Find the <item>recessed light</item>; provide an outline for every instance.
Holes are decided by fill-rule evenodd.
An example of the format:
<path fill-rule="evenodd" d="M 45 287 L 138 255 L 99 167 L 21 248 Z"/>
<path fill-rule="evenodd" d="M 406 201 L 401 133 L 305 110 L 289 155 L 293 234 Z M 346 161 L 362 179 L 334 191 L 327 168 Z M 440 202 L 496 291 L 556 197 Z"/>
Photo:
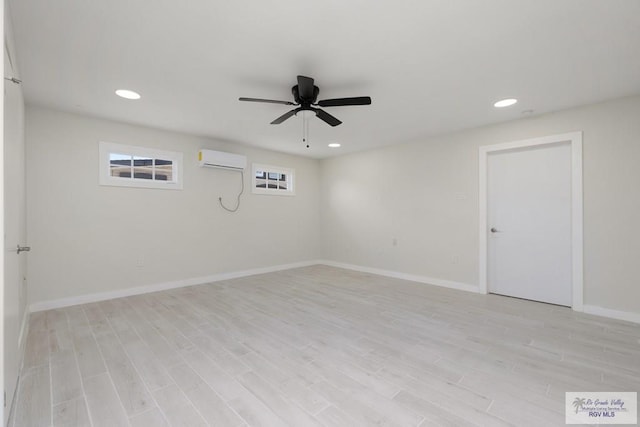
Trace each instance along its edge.
<path fill-rule="evenodd" d="M 337 148 L 341 147 L 341 144 L 337 143 L 332 143 L 328 144 L 328 147 L 333 148 Z"/>
<path fill-rule="evenodd" d="M 123 98 L 133 100 L 137 100 L 141 98 L 141 95 L 136 92 L 130 90 L 124 89 L 119 89 L 114 92 L 118 95 Z"/>
<path fill-rule="evenodd" d="M 498 101 L 494 103 L 494 107 L 501 108 L 510 106 L 515 104 L 518 102 L 517 99 L 511 98 L 507 99 L 505 99 Z"/>

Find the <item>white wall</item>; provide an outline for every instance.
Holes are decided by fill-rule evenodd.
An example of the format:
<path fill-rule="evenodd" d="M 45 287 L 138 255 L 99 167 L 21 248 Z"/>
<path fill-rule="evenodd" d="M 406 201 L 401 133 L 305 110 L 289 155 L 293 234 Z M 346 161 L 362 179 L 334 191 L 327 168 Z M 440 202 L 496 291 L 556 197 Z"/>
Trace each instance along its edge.
<path fill-rule="evenodd" d="M 625 312 L 640 313 L 640 228 L 638 222 L 640 207 L 640 97 L 632 97 L 457 133 L 325 160 L 321 163 L 323 251 L 325 258 L 338 262 L 398 272 L 478 286 L 478 146 L 575 131 L 583 131 L 584 161 L 584 264 L 585 304 Z"/>
<path fill-rule="evenodd" d="M 31 247 L 28 270 L 31 303 L 46 301 L 251 269 L 313 260 L 319 257 L 319 161 L 191 136 L 97 119 L 36 107 L 28 107 L 26 117 L 28 214 L 27 218 L 28 240 Z M 157 190 L 99 186 L 98 181 L 98 141 L 107 141 L 184 152 L 184 190 Z M 246 191 L 239 211 L 235 214 L 224 211 L 218 204 L 218 196 L 233 207 L 240 186 L 238 173 L 197 167 L 197 150 L 204 147 L 248 155 L 248 161 L 295 168 L 296 175 L 296 197 L 255 195 L 250 192 L 250 167 L 245 173 Z"/>

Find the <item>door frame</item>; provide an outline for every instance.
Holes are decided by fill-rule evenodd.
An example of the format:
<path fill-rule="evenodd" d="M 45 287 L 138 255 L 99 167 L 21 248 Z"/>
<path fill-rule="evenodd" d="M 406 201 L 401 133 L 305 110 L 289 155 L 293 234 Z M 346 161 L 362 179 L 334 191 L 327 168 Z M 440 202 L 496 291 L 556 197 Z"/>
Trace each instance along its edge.
<path fill-rule="evenodd" d="M 2 251 L 0 258 L 0 383 L 2 386 L 2 390 L 4 390 L 4 335 L 4 254 L 4 240 L 3 238 Z M 4 101 L 0 103 L 0 235 L 4 236 L 4 151 Z M 3 35 L 3 41 L 5 36 L 4 16 L 5 6 L 5 0 L 0 0 L 0 31 Z M 4 425 L 5 419 L 5 410 L 4 405 L 0 405 L 0 417 Z M 4 94 L 5 79 L 0 82 L 0 88 Z M 4 53 L 3 55 L 3 74 L 4 76 Z"/>
<path fill-rule="evenodd" d="M 572 309 L 576 311 L 583 311 L 583 197 L 582 154 L 582 131 L 573 132 L 479 147 L 479 293 L 488 294 L 488 174 L 488 155 L 492 153 L 514 149 L 565 143 L 569 142 L 571 149 L 571 233 L 572 257 Z"/>

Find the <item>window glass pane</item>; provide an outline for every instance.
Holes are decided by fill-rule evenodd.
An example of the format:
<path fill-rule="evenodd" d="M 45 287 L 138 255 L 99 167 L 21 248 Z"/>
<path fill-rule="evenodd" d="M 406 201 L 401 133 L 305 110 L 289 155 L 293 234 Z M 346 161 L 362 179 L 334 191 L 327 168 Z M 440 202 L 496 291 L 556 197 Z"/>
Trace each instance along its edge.
<path fill-rule="evenodd" d="M 266 184 L 267 173 L 266 171 L 256 170 L 255 174 L 256 180 L 256 188 L 266 188 L 267 182 Z"/>
<path fill-rule="evenodd" d="M 287 178 L 286 174 L 279 174 L 278 177 L 279 178 L 278 187 L 279 190 L 287 190 Z"/>
<path fill-rule="evenodd" d="M 173 161 L 169 160 L 159 159 L 155 159 L 155 180 L 162 181 L 173 181 Z"/>
<path fill-rule="evenodd" d="M 134 176 L 135 179 L 153 179 L 153 159 L 146 157 L 133 156 Z"/>
<path fill-rule="evenodd" d="M 277 179 L 278 181 L 279 174 L 274 172 L 267 172 L 268 181 L 268 185 L 267 188 L 274 189 L 278 189 L 278 184 Z"/>
<path fill-rule="evenodd" d="M 116 177 L 131 178 L 132 155 L 127 155 L 115 153 L 109 153 L 110 167 L 110 175 Z"/>

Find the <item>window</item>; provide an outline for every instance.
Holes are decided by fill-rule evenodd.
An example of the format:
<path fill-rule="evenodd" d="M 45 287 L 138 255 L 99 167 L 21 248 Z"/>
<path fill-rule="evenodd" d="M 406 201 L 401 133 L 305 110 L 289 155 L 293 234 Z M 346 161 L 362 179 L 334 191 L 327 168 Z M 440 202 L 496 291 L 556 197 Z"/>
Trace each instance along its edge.
<path fill-rule="evenodd" d="M 295 195 L 294 188 L 294 171 L 293 169 L 257 164 L 252 164 L 252 189 L 253 193 L 260 194 L 291 195 Z"/>
<path fill-rule="evenodd" d="M 149 148 L 125 145 L 106 142 L 100 142 L 99 148 L 100 156 L 100 185 L 170 189 L 182 189 L 182 161 L 183 155 L 179 152 L 163 151 Z"/>

